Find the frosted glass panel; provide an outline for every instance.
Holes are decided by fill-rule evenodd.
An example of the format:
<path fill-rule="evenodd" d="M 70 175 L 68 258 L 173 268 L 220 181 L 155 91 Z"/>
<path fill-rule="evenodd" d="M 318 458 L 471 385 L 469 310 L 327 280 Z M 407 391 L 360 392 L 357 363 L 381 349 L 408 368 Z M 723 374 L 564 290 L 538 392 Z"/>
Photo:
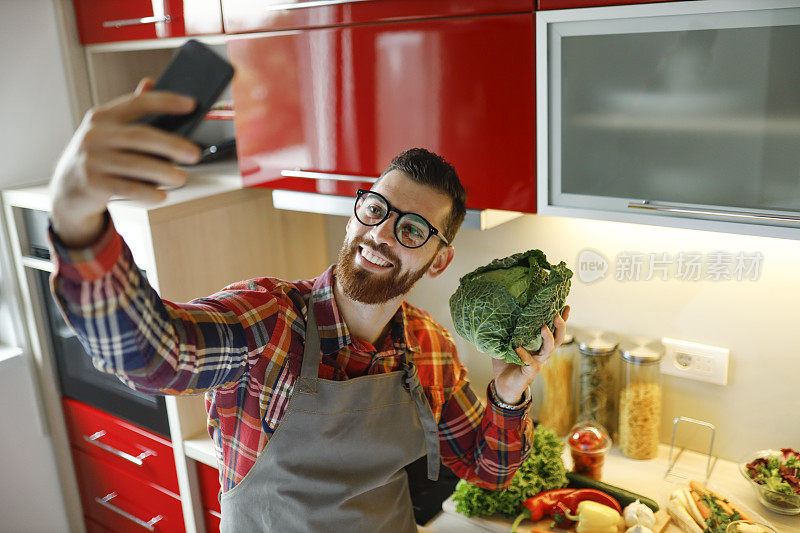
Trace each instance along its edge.
<path fill-rule="evenodd" d="M 560 92 L 550 93 L 560 125 L 560 145 L 553 154 L 559 158 L 561 193 L 753 208 L 800 209 L 800 29 L 799 10 L 782 10 L 770 20 L 786 22 L 786 13 L 792 13 L 794 24 L 705 29 L 691 16 L 669 17 L 683 22 L 671 23 L 675 30 L 646 31 L 650 18 L 626 20 L 626 27 L 637 26 L 642 30 L 599 34 L 569 35 L 575 31 L 563 31 L 556 44 L 561 50 L 550 56 L 559 58 L 550 74 L 560 80 Z M 602 28 L 607 21 L 594 21 L 569 24 Z"/>

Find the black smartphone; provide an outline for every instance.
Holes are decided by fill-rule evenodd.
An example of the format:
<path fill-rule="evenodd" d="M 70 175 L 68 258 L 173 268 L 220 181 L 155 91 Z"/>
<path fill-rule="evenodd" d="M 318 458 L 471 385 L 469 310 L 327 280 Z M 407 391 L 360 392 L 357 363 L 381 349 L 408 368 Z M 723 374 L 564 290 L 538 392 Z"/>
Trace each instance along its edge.
<path fill-rule="evenodd" d="M 164 71 L 157 80 L 151 90 L 163 90 L 193 97 L 197 100 L 197 106 L 193 112 L 183 115 L 148 115 L 137 121 L 187 138 L 200 123 L 232 79 L 234 71 L 230 63 L 204 44 L 192 39 L 180 47 Z"/>

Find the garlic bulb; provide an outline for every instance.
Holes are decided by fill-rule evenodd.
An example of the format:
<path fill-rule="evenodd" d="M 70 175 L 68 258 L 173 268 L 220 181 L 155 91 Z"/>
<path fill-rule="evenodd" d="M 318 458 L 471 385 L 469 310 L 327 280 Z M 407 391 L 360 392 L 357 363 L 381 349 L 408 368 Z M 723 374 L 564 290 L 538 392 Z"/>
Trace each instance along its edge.
<path fill-rule="evenodd" d="M 653 533 L 653 531 L 649 528 L 640 524 L 631 527 L 626 530 L 626 533 Z"/>
<path fill-rule="evenodd" d="M 630 528 L 639 525 L 644 526 L 648 531 L 655 526 L 656 519 L 653 511 L 637 499 L 636 501 L 628 505 L 624 510 L 623 515 L 626 525 Z M 626 533 L 631 533 L 630 531 Z"/>

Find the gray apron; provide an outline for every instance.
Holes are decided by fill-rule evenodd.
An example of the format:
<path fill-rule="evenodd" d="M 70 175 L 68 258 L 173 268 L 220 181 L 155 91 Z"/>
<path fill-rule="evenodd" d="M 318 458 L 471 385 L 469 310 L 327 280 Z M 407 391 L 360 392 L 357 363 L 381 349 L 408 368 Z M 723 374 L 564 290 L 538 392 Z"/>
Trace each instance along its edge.
<path fill-rule="evenodd" d="M 440 464 L 438 429 L 414 366 L 402 353 L 402 370 L 339 381 L 325 380 L 318 377 L 321 356 L 318 331 L 313 311 L 314 301 L 309 299 L 305 343 L 301 374 L 293 389 L 287 408 L 275 431 L 251 469 L 240 482 L 221 496 L 221 533 L 290 532 L 417 532 L 404 466 L 428 453 L 428 478 L 437 480 Z"/>

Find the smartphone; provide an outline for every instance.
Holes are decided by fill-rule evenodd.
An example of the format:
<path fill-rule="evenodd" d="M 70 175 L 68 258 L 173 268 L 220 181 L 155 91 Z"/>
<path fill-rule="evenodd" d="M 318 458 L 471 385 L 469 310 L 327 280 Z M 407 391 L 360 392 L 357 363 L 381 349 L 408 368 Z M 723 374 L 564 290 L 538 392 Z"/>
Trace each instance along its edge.
<path fill-rule="evenodd" d="M 137 121 L 187 138 L 200 123 L 232 79 L 234 71 L 230 63 L 204 44 L 192 39 L 180 47 L 164 71 L 159 77 L 152 89 L 172 92 L 193 97 L 197 102 L 197 106 L 193 112 L 183 115 L 148 115 Z"/>

